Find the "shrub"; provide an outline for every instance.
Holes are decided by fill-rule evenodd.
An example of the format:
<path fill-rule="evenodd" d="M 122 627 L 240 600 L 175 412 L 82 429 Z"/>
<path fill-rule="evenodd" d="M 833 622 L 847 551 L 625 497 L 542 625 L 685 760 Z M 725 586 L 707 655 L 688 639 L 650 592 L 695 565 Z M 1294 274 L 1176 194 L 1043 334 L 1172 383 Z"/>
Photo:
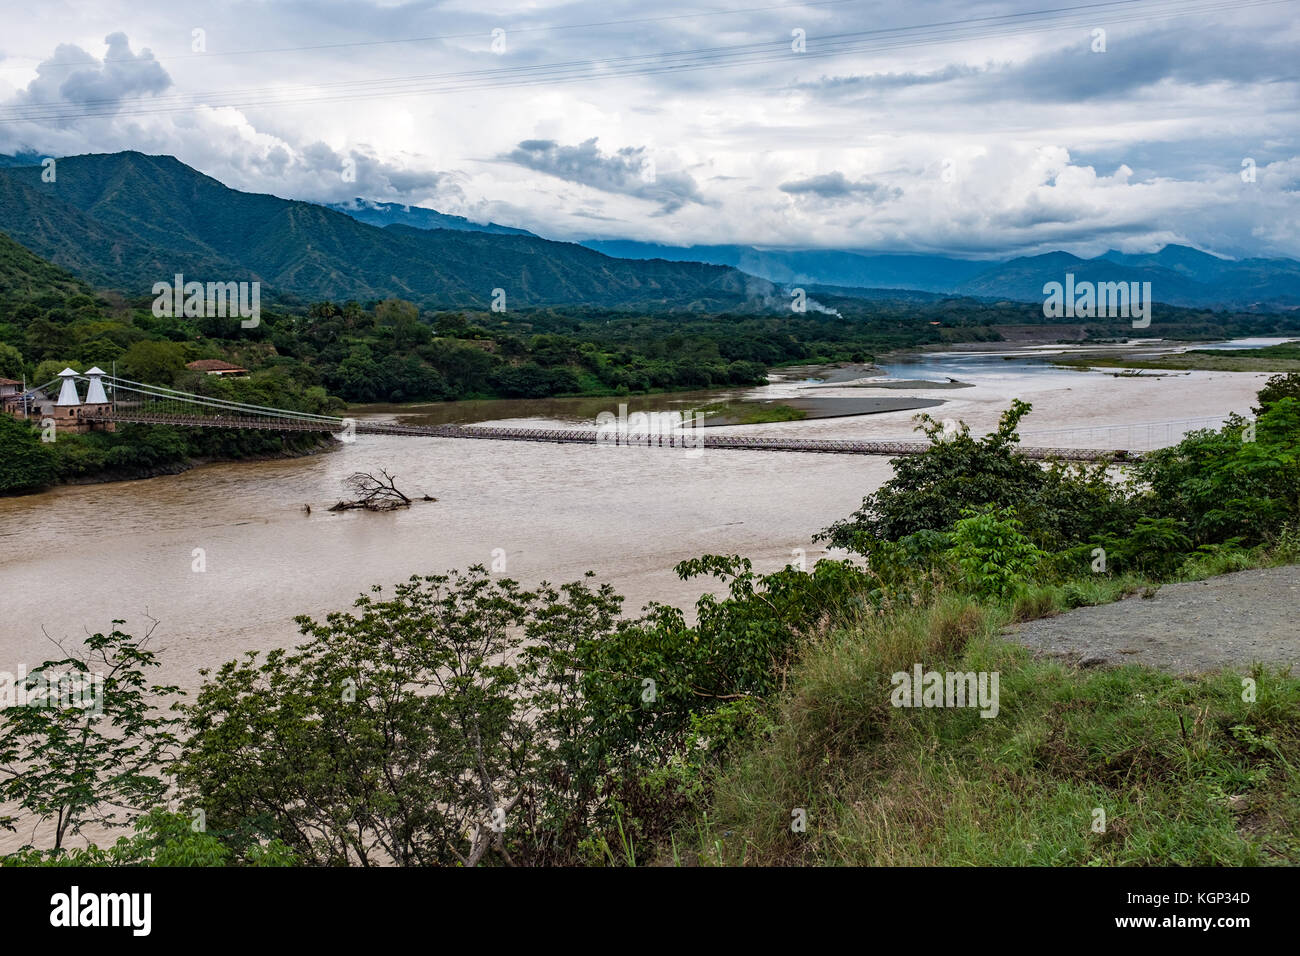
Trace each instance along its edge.
<path fill-rule="evenodd" d="M 1252 409 L 1257 416 L 1263 414 L 1282 398 L 1290 398 L 1300 400 L 1300 373 L 1293 372 L 1283 375 L 1276 375 L 1270 378 L 1257 394 L 1258 406 Z"/>
<path fill-rule="evenodd" d="M 859 511 L 818 534 L 818 540 L 861 553 L 873 553 L 883 542 L 896 542 L 922 532 L 945 532 L 952 529 L 967 509 L 1015 507 L 1024 533 L 1038 546 L 1054 551 L 1129 520 L 1131 508 L 1122 490 L 1109 481 L 1104 464 L 1094 467 L 1056 464 L 1047 469 L 1017 453 L 1019 422 L 1032 408 L 1017 399 L 1002 415 L 997 430 L 978 440 L 964 423 L 955 434 L 946 434 L 941 423 L 927 415 L 920 415 L 920 428 L 932 443 L 925 453 L 893 459 L 894 476 L 872 495 L 865 497 Z"/>
<path fill-rule="evenodd" d="M 1137 468 L 1137 476 L 1142 485 L 1141 506 L 1150 516 L 1175 519 L 1184 525 L 1193 544 L 1219 543 L 1235 537 L 1250 545 L 1272 539 L 1285 524 L 1300 517 L 1300 398 L 1282 397 L 1271 403 L 1253 423 L 1234 415 L 1220 431 L 1204 430 L 1187 435 L 1178 445 L 1148 454 Z"/>
<path fill-rule="evenodd" d="M 965 517 L 957 522 L 952 536 L 953 546 L 950 552 L 962 570 L 972 591 L 982 598 L 1002 600 L 1016 598 L 1025 588 L 1027 579 L 1033 575 L 1044 555 L 1022 532 L 1013 508 L 964 510 Z"/>

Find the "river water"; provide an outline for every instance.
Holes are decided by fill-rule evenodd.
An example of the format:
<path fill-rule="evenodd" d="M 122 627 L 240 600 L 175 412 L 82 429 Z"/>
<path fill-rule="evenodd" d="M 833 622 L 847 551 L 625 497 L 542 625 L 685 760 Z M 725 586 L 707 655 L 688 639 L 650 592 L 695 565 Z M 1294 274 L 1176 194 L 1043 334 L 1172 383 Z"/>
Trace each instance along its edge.
<path fill-rule="evenodd" d="M 680 560 L 706 553 L 741 553 L 763 570 L 822 554 L 812 535 L 851 511 L 892 473 L 886 458 L 719 450 L 706 447 L 696 456 L 680 450 L 456 440 L 364 435 L 332 451 L 304 459 L 207 465 L 179 475 L 129 482 L 60 488 L 39 495 L 0 499 L 0 671 L 14 672 L 56 655 L 50 639 L 74 642 L 122 617 L 136 634 L 156 619 L 155 645 L 161 649 L 160 679 L 196 687 L 199 667 L 213 667 L 247 650 L 290 645 L 298 639 L 293 616 L 343 609 L 370 586 L 504 558 L 505 574 L 526 584 L 568 581 L 590 569 L 625 593 L 629 612 L 654 599 L 687 605 L 702 586 L 678 581 L 671 569 Z M 1013 396 L 1035 403 L 1025 429 L 1195 418 L 1247 411 L 1265 375 L 1201 372 L 1164 378 L 1130 378 L 1053 368 L 1034 348 L 1013 353 L 938 353 L 885 364 L 894 378 L 961 379 L 973 388 L 923 386 L 880 393 L 943 402 L 930 413 L 990 428 Z M 592 419 L 599 410 L 617 411 L 617 399 L 586 399 L 417 409 L 370 409 L 370 414 L 543 425 Z M 727 432 L 838 438 L 908 437 L 914 412 L 905 411 L 731 428 Z M 350 472 L 382 468 L 396 475 L 403 491 L 438 498 L 395 513 L 329 512 Z M 811 395 L 860 399 L 867 393 L 811 369 L 751 392 L 751 398 L 780 400 Z M 642 407 L 684 407 L 718 395 L 660 397 Z"/>

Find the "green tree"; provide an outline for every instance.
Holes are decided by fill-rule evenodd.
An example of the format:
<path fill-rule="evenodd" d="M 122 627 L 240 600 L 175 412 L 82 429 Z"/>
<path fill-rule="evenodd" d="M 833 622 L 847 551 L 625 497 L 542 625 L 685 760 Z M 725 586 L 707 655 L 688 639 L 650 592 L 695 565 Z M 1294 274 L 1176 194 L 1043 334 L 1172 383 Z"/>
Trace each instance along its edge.
<path fill-rule="evenodd" d="M 47 359 L 38 363 L 35 369 L 29 386 L 38 387 L 54 381 L 56 385 L 55 395 L 57 392 L 57 380 L 60 373 L 66 368 L 73 368 L 75 372 L 87 367 L 77 362 L 64 361 L 56 359 Z"/>
<path fill-rule="evenodd" d="M 924 531 L 949 532 L 964 515 L 964 510 L 988 507 L 1015 507 L 1025 533 L 1040 547 L 1055 551 L 1130 520 L 1130 509 L 1122 490 L 1107 479 L 1104 465 L 1088 468 L 1059 465 L 1044 470 L 1039 463 L 1018 454 L 1020 420 L 1031 410 L 1030 404 L 1017 400 L 1002 415 L 997 430 L 978 440 L 963 422 L 954 431 L 925 413 L 919 416 L 920 428 L 932 443 L 923 453 L 893 459 L 894 476 L 865 499 L 857 512 L 820 533 L 817 537 L 835 546 L 867 554 L 881 546 Z"/>
<path fill-rule="evenodd" d="M 415 305 L 407 301 L 399 299 L 386 299 L 376 306 L 376 324 L 379 328 L 391 330 L 393 338 L 393 348 L 400 353 L 413 346 L 428 341 L 431 336 L 430 330 L 419 321 L 419 312 Z"/>
<path fill-rule="evenodd" d="M 21 381 L 25 368 L 23 356 L 18 349 L 4 342 L 0 342 L 0 377 L 5 377 Z"/>
<path fill-rule="evenodd" d="M 848 562 L 819 561 L 810 574 L 791 566 L 763 577 L 755 573 L 748 558 L 708 555 L 679 563 L 675 570 L 684 581 L 703 576 L 714 577 L 728 588 L 724 599 L 705 592 L 695 604 L 696 625 L 689 626 L 681 608 L 652 602 L 643 618 L 625 624 L 580 649 L 580 668 L 585 675 L 584 694 L 594 726 L 590 738 L 604 748 L 606 758 L 647 760 L 660 766 L 682 751 L 697 718 L 730 701 L 760 702 L 779 688 L 783 674 L 798 652 L 801 637 L 826 618 L 836 619 L 848 614 L 875 583 L 871 575 Z M 648 687 L 653 687 L 653 704 L 645 700 Z"/>
<path fill-rule="evenodd" d="M 148 384 L 171 386 L 185 370 L 186 347 L 179 343 L 150 340 L 136 342 L 129 347 L 119 360 L 119 367 L 123 377 Z"/>
<path fill-rule="evenodd" d="M 118 828 L 162 801 L 168 787 L 156 770 L 171 761 L 176 740 L 173 730 L 179 721 L 159 712 L 152 699 L 179 693 L 175 686 L 147 685 L 146 670 L 159 665 L 154 653 L 146 648 L 150 633 L 138 639 L 118 629 L 116 620 L 110 634 L 97 633 L 86 639 L 84 648 L 59 660 L 43 662 L 8 690 L 0 716 L 0 800 L 11 801 L 38 820 L 53 823 L 53 849 L 63 847 L 66 837 L 90 822 Z"/>
<path fill-rule="evenodd" d="M 973 592 L 985 598 L 998 599 L 1013 598 L 1023 591 L 1045 554 L 1022 534 L 1013 508 L 965 509 L 963 518 L 955 523 L 950 553 L 964 573 Z"/>
<path fill-rule="evenodd" d="M 509 861 L 505 835 L 528 775 L 534 731 L 524 712 L 520 673 L 512 660 L 521 639 L 517 630 L 533 597 L 508 580 L 492 581 L 480 566 L 465 574 L 414 577 L 383 600 L 380 587 L 357 601 L 355 613 L 332 613 L 323 624 L 305 617 L 297 619 L 309 642 L 292 652 L 276 651 L 228 663 L 203 685 L 187 716 L 191 735 L 177 776 L 194 806 L 205 808 L 210 824 L 234 831 L 254 827 L 283 841 L 308 864 L 475 865 L 490 851 Z"/>
<path fill-rule="evenodd" d="M 1271 377 L 1257 395 L 1259 406 L 1253 409 L 1256 415 L 1262 414 L 1280 399 L 1288 397 L 1300 400 L 1300 373 L 1294 372 L 1283 375 L 1276 375 Z"/>
<path fill-rule="evenodd" d="M 1270 401 L 1260 398 L 1265 409 L 1253 423 L 1235 415 L 1219 430 L 1202 430 L 1189 434 L 1177 445 L 1147 454 L 1137 468 L 1144 510 L 1154 517 L 1175 519 L 1185 527 L 1194 545 L 1209 544 L 1237 538 L 1250 545 L 1273 538 L 1285 524 L 1300 519 L 1300 399 L 1283 395 Z"/>

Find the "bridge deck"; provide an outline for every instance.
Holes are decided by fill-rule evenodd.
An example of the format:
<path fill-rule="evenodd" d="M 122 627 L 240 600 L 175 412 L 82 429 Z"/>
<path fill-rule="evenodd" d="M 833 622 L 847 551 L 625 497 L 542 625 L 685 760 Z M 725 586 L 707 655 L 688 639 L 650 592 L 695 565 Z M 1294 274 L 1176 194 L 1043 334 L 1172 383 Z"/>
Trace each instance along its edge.
<path fill-rule="evenodd" d="M 881 441 L 742 436 L 694 432 L 683 435 L 611 435 L 584 429 L 534 429 L 452 425 L 423 426 L 356 420 L 354 427 L 357 434 L 382 434 L 440 438 L 580 444 L 603 444 L 650 447 L 706 448 L 807 453 L 899 456 L 921 454 L 931 446 L 927 441 Z M 162 414 L 120 408 L 115 411 L 84 415 L 86 421 L 171 425 L 175 426 L 250 429 L 289 432 L 338 433 L 344 423 L 272 417 L 258 418 L 239 416 Z M 1104 461 L 1137 461 L 1141 456 L 1128 450 L 1075 448 L 1021 447 L 1018 451 L 1024 457 L 1037 460 Z"/>

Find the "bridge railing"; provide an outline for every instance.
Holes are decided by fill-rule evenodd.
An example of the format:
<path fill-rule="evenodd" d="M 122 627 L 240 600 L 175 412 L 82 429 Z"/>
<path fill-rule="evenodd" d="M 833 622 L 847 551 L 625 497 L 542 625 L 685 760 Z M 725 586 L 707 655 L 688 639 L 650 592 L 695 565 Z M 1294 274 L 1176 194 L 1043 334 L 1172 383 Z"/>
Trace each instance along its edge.
<path fill-rule="evenodd" d="M 1118 447 L 1131 449 L 1152 450 L 1177 444 L 1186 434 L 1200 429 L 1221 427 L 1225 420 L 1225 415 L 1160 422 L 1144 422 L 1121 424 L 1071 426 L 1053 429 L 1031 429 L 1020 432 L 1022 442 L 1062 444 L 1078 447 Z"/>

